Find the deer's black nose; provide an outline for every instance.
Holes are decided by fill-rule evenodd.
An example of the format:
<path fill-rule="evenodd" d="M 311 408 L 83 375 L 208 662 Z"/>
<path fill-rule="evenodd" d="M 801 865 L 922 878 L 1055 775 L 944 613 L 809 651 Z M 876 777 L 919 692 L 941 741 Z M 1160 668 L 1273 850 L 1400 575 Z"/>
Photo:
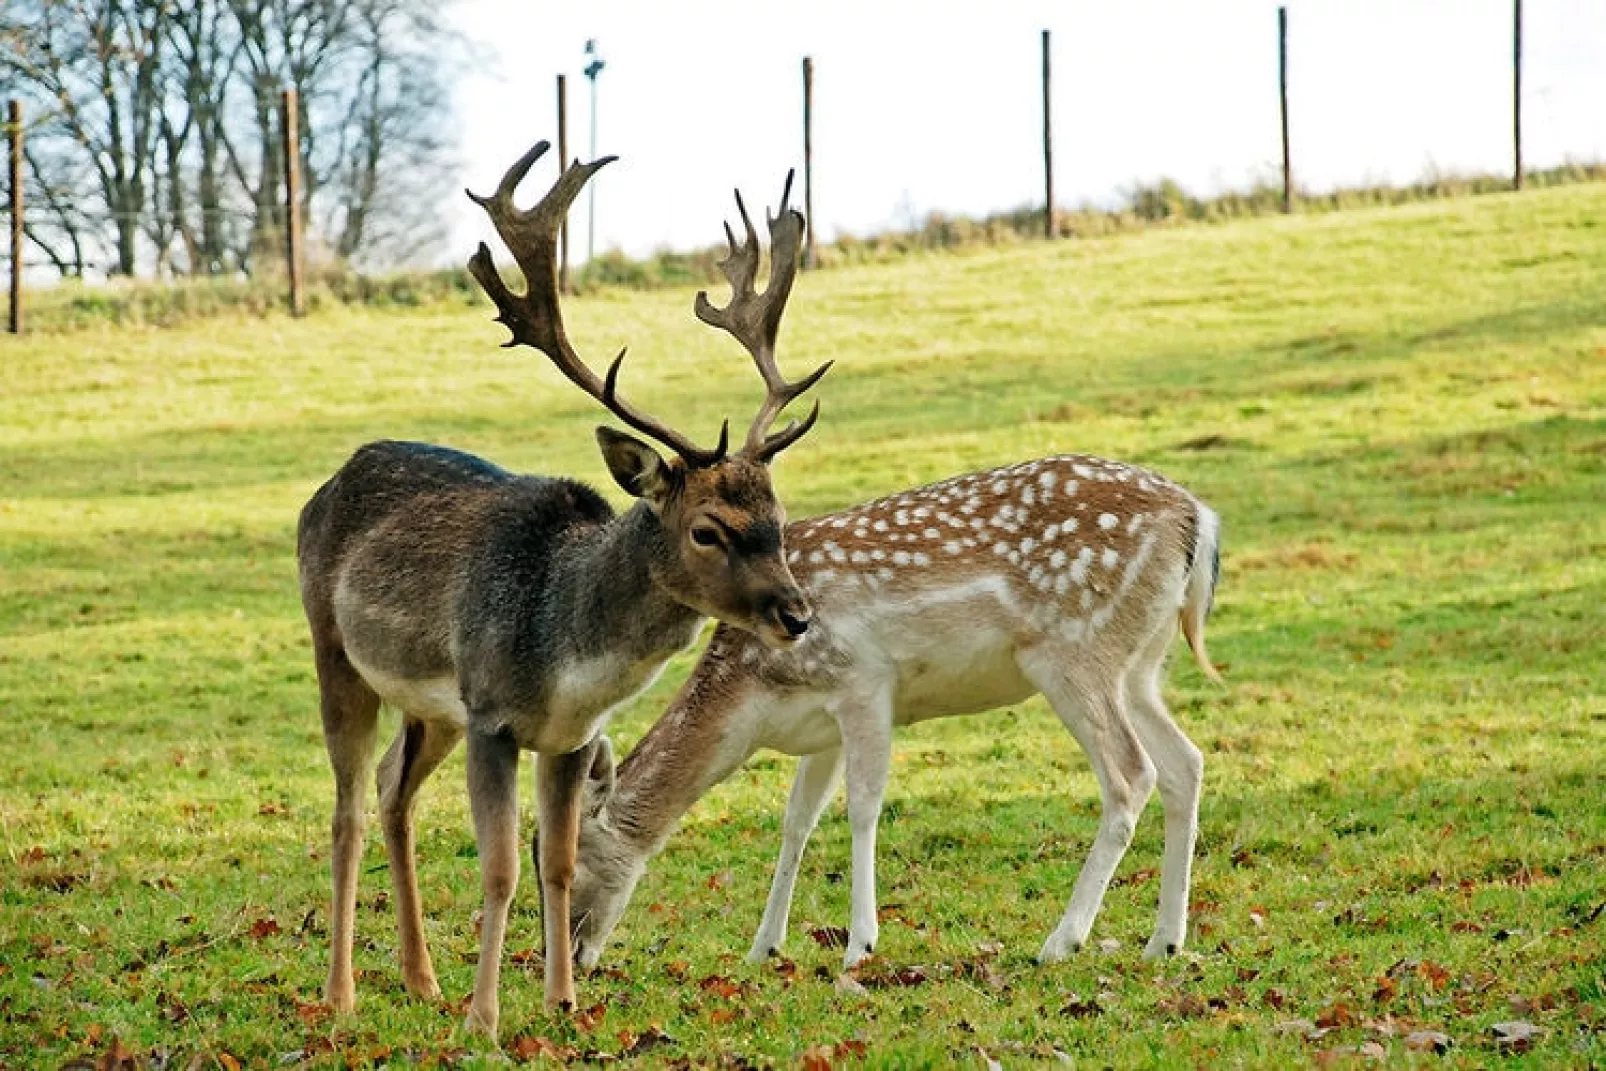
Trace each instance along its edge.
<path fill-rule="evenodd" d="M 789 635 L 793 637 L 799 637 L 807 632 L 810 621 L 806 618 L 800 618 L 785 608 L 778 608 L 777 613 L 777 618 L 779 622 Z"/>

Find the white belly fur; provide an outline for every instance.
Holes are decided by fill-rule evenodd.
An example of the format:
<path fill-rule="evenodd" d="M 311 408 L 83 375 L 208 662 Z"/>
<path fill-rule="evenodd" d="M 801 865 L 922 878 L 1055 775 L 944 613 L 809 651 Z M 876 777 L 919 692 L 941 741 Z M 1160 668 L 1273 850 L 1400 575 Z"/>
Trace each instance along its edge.
<path fill-rule="evenodd" d="M 365 665 L 348 650 L 347 656 L 362 677 L 386 703 L 410 716 L 424 721 L 447 722 L 461 729 L 466 725 L 466 709 L 462 701 L 459 685 L 455 677 L 445 676 L 421 680 L 412 680 L 394 677 Z"/>

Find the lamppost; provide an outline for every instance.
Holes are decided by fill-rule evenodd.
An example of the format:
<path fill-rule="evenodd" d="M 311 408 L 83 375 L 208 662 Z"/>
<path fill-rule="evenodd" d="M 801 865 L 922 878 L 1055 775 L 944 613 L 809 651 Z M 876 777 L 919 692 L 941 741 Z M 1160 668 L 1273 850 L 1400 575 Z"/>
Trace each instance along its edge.
<path fill-rule="evenodd" d="M 597 156 L 597 78 L 606 65 L 601 57 L 595 39 L 587 39 L 583 52 L 588 61 L 583 71 L 590 84 L 590 159 L 595 160 Z M 595 183 L 588 184 L 588 236 L 587 259 L 589 263 L 594 254 L 595 224 Z"/>

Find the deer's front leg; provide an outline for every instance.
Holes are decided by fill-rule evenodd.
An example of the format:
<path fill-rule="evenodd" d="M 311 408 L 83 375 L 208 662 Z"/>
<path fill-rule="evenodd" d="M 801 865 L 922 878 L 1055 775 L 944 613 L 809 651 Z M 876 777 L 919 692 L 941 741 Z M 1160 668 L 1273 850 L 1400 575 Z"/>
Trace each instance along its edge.
<path fill-rule="evenodd" d="M 480 952 L 473 993 L 466 1019 L 466 1028 L 496 1037 L 499 1016 L 498 988 L 500 960 L 510 906 L 519 876 L 517 793 L 519 747 L 507 732 L 488 734 L 470 730 L 467 739 L 468 787 L 480 860 L 484 900 Z"/>
<path fill-rule="evenodd" d="M 843 742 L 847 804 L 852 840 L 851 920 L 843 968 L 851 968 L 874 951 L 879 934 L 875 874 L 877 828 L 890 764 L 892 717 L 890 694 L 881 692 L 845 701 L 835 712 Z"/>
<path fill-rule="evenodd" d="M 785 939 L 791 903 L 802 857 L 809 839 L 842 773 L 842 751 L 839 746 L 805 757 L 800 760 L 784 819 L 782 845 L 763 919 L 748 955 L 748 962 L 758 963 L 779 952 Z"/>
<path fill-rule="evenodd" d="M 575 1003 L 572 944 L 569 926 L 572 887 L 578 851 L 580 795 L 596 743 L 567 754 L 551 756 L 543 754 L 538 757 L 539 820 L 538 859 L 545 944 L 545 1003 L 550 1008 L 572 1008 Z"/>

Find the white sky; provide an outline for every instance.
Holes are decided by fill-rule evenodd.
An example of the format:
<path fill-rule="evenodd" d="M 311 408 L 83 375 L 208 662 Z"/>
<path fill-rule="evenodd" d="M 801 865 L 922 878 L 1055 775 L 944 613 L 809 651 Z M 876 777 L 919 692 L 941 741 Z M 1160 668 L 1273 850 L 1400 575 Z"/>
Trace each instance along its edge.
<path fill-rule="evenodd" d="M 487 192 L 510 162 L 539 137 L 556 140 L 555 74 L 568 73 L 570 155 L 588 156 L 589 88 L 582 74 L 584 41 L 596 37 L 607 66 L 599 81 L 599 153 L 622 157 L 597 177 L 597 249 L 691 248 L 716 242 L 738 183 L 752 207 L 774 202 L 787 167 L 801 167 L 801 57 L 812 54 L 815 66 L 815 225 L 821 239 L 908 223 L 933 210 L 975 215 L 1041 201 L 1040 30 L 1052 30 L 1056 187 L 1059 204 L 1110 203 L 1135 183 L 1168 175 L 1196 194 L 1246 187 L 1280 167 L 1274 0 L 946 4 L 908 0 L 815 0 L 805 6 L 762 1 L 462 0 L 455 18 L 481 51 L 456 95 L 466 183 Z M 1296 183 L 1309 189 L 1420 178 L 1431 170 L 1505 172 L 1511 165 L 1511 0 L 1290 0 L 1290 125 Z M 1529 167 L 1606 157 L 1606 1 L 1526 0 L 1523 145 Z M 453 246 L 468 249 L 488 228 L 465 198 L 457 204 Z M 575 259 L 585 254 L 585 203 L 572 214 Z M 529 198 L 553 178 L 548 164 L 529 181 Z"/>

